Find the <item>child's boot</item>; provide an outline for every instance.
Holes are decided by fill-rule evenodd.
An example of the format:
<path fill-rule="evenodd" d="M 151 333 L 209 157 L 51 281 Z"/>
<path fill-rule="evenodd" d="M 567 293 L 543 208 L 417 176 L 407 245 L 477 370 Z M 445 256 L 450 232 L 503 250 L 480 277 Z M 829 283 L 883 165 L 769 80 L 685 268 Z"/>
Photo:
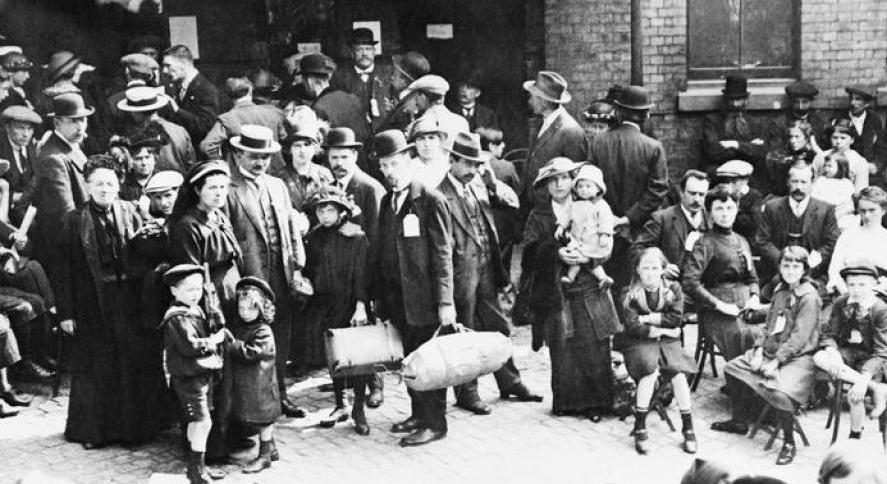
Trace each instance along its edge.
<path fill-rule="evenodd" d="M 270 467 L 272 462 L 272 454 L 277 450 L 273 439 L 269 441 L 261 441 L 260 443 L 258 456 L 249 462 L 242 470 L 243 473 L 250 474 L 259 472 Z"/>

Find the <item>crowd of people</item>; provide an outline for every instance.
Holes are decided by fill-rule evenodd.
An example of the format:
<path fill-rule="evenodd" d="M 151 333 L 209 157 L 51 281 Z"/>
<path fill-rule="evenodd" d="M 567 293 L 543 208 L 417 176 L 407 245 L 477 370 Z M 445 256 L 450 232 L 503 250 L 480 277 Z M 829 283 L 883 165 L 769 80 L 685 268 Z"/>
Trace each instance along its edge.
<path fill-rule="evenodd" d="M 542 120 L 521 160 L 507 159 L 496 112 L 479 102 L 483 89 L 476 77 L 457 80 L 455 105 L 444 102 L 451 86 L 420 53 L 377 58 L 372 31 L 355 28 L 350 39 L 353 59 L 339 65 L 323 53 L 302 55 L 285 86 L 261 69 L 227 79 L 221 92 L 197 68 L 188 47 L 137 44 L 120 60 L 126 85 L 97 99 L 95 86 L 80 86 L 92 70 L 70 51 L 53 54 L 37 85 L 29 78 L 35 67 L 19 47 L 0 47 L 0 241 L 0 345 L 0 417 L 10 417 L 31 400 L 10 383 L 71 373 L 71 389 L 65 437 L 88 448 L 147 441 L 164 429 L 180 424 L 191 483 L 221 477 L 205 460 L 220 462 L 259 435 L 258 455 L 242 470 L 258 473 L 280 458 L 274 444 L 274 421 L 306 415 L 287 391 L 286 378 L 325 366 L 324 331 L 389 321 L 399 330 L 407 354 L 438 334 L 466 328 L 509 334 L 511 325 L 532 325 L 532 349 L 549 346 L 553 415 L 581 415 L 596 423 L 614 411 L 613 353 L 620 351 L 633 381 L 634 446 L 641 455 L 652 451 L 645 418 L 669 386 L 680 411 L 684 452 L 697 452 L 690 384 L 697 367 L 683 348 L 683 326 L 691 319 L 727 361 L 725 392 L 731 397 L 732 415 L 711 428 L 744 435 L 764 411 L 784 436 L 777 464 L 788 464 L 796 457 L 794 414 L 817 397 L 817 380 L 848 388 L 851 439 L 859 439 L 867 416 L 878 419 L 887 405 L 887 304 L 884 299 L 887 133 L 871 107 L 875 96 L 867 86 L 848 86 L 849 109 L 829 122 L 810 108 L 818 90 L 803 81 L 787 86 L 790 109 L 766 126 L 746 114 L 747 80 L 737 73 L 726 78 L 722 109 L 706 117 L 700 141 L 704 163 L 681 174 L 670 173 L 664 145 L 649 135 L 650 92 L 640 86 L 616 86 L 574 119 L 564 107 L 573 98 L 562 75 L 545 70 L 523 83 L 531 112 Z M 376 374 L 333 379 L 334 411 L 319 424 L 327 428 L 352 419 L 358 435 L 372 432 L 364 409 L 384 404 L 383 378 Z M 410 417 L 391 426 L 403 446 L 425 445 L 447 436 L 447 390 L 410 391 Z M 494 375 L 502 399 L 541 402 L 543 397 L 522 383 L 516 364 L 510 359 Z M 482 416 L 492 412 L 471 381 L 454 388 L 457 407 Z M 510 280 L 513 247 L 523 243 L 520 279 Z M 500 301 L 502 293 L 517 295 L 509 318 Z M 66 335 L 59 346 L 52 329 Z"/>

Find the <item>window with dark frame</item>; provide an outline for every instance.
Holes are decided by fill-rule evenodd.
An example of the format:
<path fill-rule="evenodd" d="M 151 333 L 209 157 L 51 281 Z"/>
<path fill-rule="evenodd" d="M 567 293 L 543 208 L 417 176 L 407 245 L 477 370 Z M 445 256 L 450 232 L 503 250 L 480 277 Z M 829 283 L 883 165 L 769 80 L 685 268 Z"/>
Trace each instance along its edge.
<path fill-rule="evenodd" d="M 800 24 L 799 11 L 800 0 L 687 0 L 688 14 L 688 28 L 687 43 L 689 80 L 719 79 L 728 74 L 740 71 L 750 78 L 789 78 L 796 77 L 799 55 Z"/>

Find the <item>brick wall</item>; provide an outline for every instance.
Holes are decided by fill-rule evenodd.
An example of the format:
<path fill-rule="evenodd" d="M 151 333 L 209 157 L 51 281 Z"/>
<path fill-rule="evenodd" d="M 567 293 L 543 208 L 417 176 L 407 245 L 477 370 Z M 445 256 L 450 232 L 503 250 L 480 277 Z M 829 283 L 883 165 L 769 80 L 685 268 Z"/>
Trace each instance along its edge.
<path fill-rule="evenodd" d="M 845 108 L 847 100 L 842 87 L 855 83 L 881 86 L 887 84 L 887 2 L 880 0 L 860 0 L 851 4 L 841 0 L 801 0 L 801 77 L 817 86 L 822 91 L 814 106 L 830 113 Z M 592 100 L 604 94 L 608 86 L 616 82 L 626 84 L 630 81 L 630 1 L 609 2 L 600 0 L 546 0 L 546 68 L 561 72 L 569 82 L 575 99 L 567 108 L 577 114 Z M 652 111 L 650 124 L 656 137 L 665 144 L 669 158 L 671 176 L 676 179 L 686 168 L 697 166 L 701 156 L 699 142 L 703 113 L 677 112 L 676 95 L 687 87 L 686 41 L 687 31 L 686 0 L 642 0 L 642 22 L 644 33 L 644 83 L 651 90 L 656 106 Z M 778 112 L 764 111 L 754 115 L 771 118 Z"/>

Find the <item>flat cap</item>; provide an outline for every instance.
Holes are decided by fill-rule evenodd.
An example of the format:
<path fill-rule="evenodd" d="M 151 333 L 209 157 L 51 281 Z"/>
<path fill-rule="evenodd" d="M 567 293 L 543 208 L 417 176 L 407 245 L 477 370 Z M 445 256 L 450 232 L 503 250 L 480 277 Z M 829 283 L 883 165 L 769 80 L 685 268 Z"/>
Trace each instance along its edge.
<path fill-rule="evenodd" d="M 876 95 L 874 91 L 871 87 L 863 85 L 853 85 L 845 87 L 846 94 L 857 94 L 864 97 L 868 99 L 875 99 Z"/>
<path fill-rule="evenodd" d="M 159 66 L 155 59 L 147 55 L 140 53 L 131 53 L 121 57 L 120 61 L 123 66 L 127 67 L 136 72 L 147 74 L 152 74 L 158 70 L 159 70 Z"/>
<path fill-rule="evenodd" d="M 843 278 L 853 275 L 867 275 L 877 279 L 878 273 L 876 266 L 869 259 L 859 259 L 857 260 L 850 260 L 848 265 L 840 270 L 840 276 Z"/>
<path fill-rule="evenodd" d="M 165 171 L 160 171 L 151 176 L 144 188 L 144 192 L 147 194 L 163 192 L 176 188 L 179 188 L 183 182 L 183 177 L 179 172 L 170 170 L 163 170 Z"/>
<path fill-rule="evenodd" d="M 428 92 L 442 96 L 446 94 L 449 91 L 450 87 L 449 83 L 442 77 L 437 75 L 429 74 L 430 75 L 425 75 L 414 81 L 400 94 L 400 99 L 404 99 L 412 93 L 418 91 Z"/>
<path fill-rule="evenodd" d="M 253 276 L 248 276 L 239 280 L 236 284 L 236 289 L 239 290 L 246 287 L 252 287 L 257 289 L 265 295 L 272 303 L 275 302 L 276 296 L 269 284 L 263 279 Z"/>
<path fill-rule="evenodd" d="M 193 264 L 180 264 L 171 268 L 164 273 L 162 277 L 163 284 L 172 285 L 176 284 L 184 278 L 194 274 L 204 274 L 204 270 L 201 266 Z"/>
<path fill-rule="evenodd" d="M 0 120 L 5 121 L 18 121 L 31 123 L 37 125 L 42 124 L 43 120 L 35 111 L 27 107 L 19 105 L 16 105 L 7 107 L 0 115 Z"/>
<path fill-rule="evenodd" d="M 814 98 L 819 94 L 819 90 L 813 85 L 809 83 L 801 81 L 797 81 L 785 87 L 785 92 L 788 96 L 798 98 Z"/>
<path fill-rule="evenodd" d="M 336 64 L 330 57 L 320 53 L 305 55 L 299 62 L 299 69 L 301 74 L 320 74 L 331 75 L 336 69 Z"/>
<path fill-rule="evenodd" d="M 731 160 L 723 164 L 716 169 L 716 177 L 730 177 L 734 178 L 745 177 L 750 177 L 753 171 L 753 166 L 748 162 L 740 160 Z"/>

